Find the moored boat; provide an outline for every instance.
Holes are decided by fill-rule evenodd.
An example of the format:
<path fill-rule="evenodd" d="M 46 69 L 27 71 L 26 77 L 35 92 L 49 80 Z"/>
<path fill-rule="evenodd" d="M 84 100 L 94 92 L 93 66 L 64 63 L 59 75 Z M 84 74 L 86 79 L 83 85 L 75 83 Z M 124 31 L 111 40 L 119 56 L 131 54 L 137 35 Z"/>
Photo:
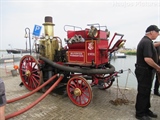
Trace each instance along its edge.
<path fill-rule="evenodd" d="M 12 54 L 17 54 L 26 53 L 30 53 L 30 50 L 20 49 L 6 49 L 7 53 Z"/>
<path fill-rule="evenodd" d="M 116 53 L 115 56 L 117 58 L 126 58 L 126 57 L 125 53 Z"/>
<path fill-rule="evenodd" d="M 115 52 L 117 53 L 112 53 L 111 58 L 126 58 L 126 54 L 125 53 Z"/>

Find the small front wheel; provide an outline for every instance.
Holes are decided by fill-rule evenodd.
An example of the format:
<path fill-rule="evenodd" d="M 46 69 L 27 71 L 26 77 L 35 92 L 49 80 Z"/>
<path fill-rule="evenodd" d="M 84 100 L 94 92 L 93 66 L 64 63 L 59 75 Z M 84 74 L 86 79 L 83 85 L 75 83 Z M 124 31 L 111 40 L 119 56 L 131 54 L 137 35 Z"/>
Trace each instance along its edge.
<path fill-rule="evenodd" d="M 73 77 L 68 81 L 67 86 L 67 93 L 71 101 L 76 105 L 81 107 L 85 107 L 85 106 L 89 105 L 89 104 L 91 101 L 93 95 L 92 94 L 92 90 L 90 85 L 85 78 L 77 76 L 76 76 L 74 77 Z"/>

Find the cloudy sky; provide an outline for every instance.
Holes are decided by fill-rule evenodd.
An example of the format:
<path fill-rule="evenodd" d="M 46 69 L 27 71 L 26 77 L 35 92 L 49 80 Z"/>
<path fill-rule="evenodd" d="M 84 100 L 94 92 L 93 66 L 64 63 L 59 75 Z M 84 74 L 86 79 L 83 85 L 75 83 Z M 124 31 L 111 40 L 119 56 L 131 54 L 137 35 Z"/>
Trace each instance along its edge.
<path fill-rule="evenodd" d="M 25 28 L 29 27 L 32 34 L 34 25 L 38 25 L 42 26 L 41 35 L 44 31 L 43 25 L 45 16 L 53 16 L 53 23 L 55 24 L 54 29 L 54 35 L 60 37 L 63 41 L 66 37 L 66 33 L 63 29 L 64 25 L 72 25 L 82 27 L 84 30 L 87 26 L 87 24 L 98 23 L 102 26 L 107 26 L 111 33 L 110 40 L 115 32 L 119 33 L 124 34 L 124 37 L 127 41 L 124 47 L 131 48 L 136 48 L 139 41 L 143 36 L 147 27 L 152 24 L 154 24 L 160 27 L 160 0 L 143 0 L 139 1 L 131 0 L 86 0 L 69 0 L 71 1 L 65 0 L 0 0 L 0 49 L 4 49 L 13 48 L 25 48 L 26 38 L 24 38 L 25 32 Z M 157 40 L 160 41 L 160 37 L 158 37 Z"/>

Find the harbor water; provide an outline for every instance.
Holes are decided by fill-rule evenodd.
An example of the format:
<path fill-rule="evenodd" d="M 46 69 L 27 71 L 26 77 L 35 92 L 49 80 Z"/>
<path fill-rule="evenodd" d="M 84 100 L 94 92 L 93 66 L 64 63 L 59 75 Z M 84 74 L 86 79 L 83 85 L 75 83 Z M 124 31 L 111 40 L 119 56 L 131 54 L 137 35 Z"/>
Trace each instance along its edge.
<path fill-rule="evenodd" d="M 136 89 L 137 87 L 137 82 L 134 72 L 135 68 L 136 56 L 134 55 L 127 55 L 126 58 L 121 58 L 111 59 L 110 63 L 114 66 L 115 66 L 116 71 L 122 70 L 124 72 L 122 73 L 117 75 L 120 77 L 116 78 L 118 79 L 118 85 L 123 88 L 123 87 L 126 88 L 132 88 Z M 114 83 L 114 85 L 117 85 L 117 80 Z"/>
<path fill-rule="evenodd" d="M 116 71 L 123 69 L 121 70 L 125 71 L 121 74 L 119 74 L 118 80 L 118 84 L 120 87 L 125 89 L 127 88 L 131 89 L 129 88 L 137 89 L 137 81 L 134 71 L 135 71 L 135 67 L 136 57 L 135 55 L 127 55 L 127 57 L 126 58 L 122 58 L 112 59 L 111 62 L 112 65 L 115 66 Z M 155 80 L 155 76 L 152 84 L 152 92 L 153 92 Z M 115 85 L 117 85 L 117 81 L 115 81 L 113 85 L 117 86 Z"/>
<path fill-rule="evenodd" d="M 8 54 L 6 51 L 0 51 L 0 68 L 4 68 L 4 64 L 7 64 L 8 67 L 10 65 L 13 68 L 13 63 L 17 65 L 19 65 L 19 62 L 22 56 L 22 57 L 27 54 Z M 5 63 L 5 59 L 6 61 L 11 61 L 11 62 L 7 62 Z M 12 62 L 13 61 L 13 62 Z"/>

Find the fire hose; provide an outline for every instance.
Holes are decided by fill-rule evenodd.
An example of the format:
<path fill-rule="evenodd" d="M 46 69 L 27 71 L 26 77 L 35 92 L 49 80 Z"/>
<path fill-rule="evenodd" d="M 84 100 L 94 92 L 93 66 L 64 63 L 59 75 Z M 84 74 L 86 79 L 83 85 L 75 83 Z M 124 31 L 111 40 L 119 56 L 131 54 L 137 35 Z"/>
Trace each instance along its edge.
<path fill-rule="evenodd" d="M 55 75 L 48 80 L 40 86 L 35 89 L 32 91 L 22 96 L 16 98 L 10 99 L 12 100 L 7 100 L 7 104 L 10 103 L 23 99 L 33 94 L 41 89 L 53 80 L 57 77 L 57 74 Z"/>
<path fill-rule="evenodd" d="M 19 115 L 25 112 L 33 107 L 46 97 L 60 82 L 63 78 L 65 76 L 63 74 L 61 75 L 60 76 L 56 82 L 47 90 L 44 94 L 35 101 L 33 102 L 29 105 L 27 107 L 15 112 L 10 114 L 6 116 L 5 117 L 6 120 Z M 54 77 L 53 75 L 52 80 Z"/>
<path fill-rule="evenodd" d="M 115 69 L 115 67 L 113 65 L 109 64 L 109 69 L 88 69 L 78 68 L 66 66 L 58 64 L 42 56 L 39 56 L 40 60 L 41 59 L 50 65 L 61 70 L 72 72 L 80 73 L 89 74 L 107 74 L 114 73 Z"/>

